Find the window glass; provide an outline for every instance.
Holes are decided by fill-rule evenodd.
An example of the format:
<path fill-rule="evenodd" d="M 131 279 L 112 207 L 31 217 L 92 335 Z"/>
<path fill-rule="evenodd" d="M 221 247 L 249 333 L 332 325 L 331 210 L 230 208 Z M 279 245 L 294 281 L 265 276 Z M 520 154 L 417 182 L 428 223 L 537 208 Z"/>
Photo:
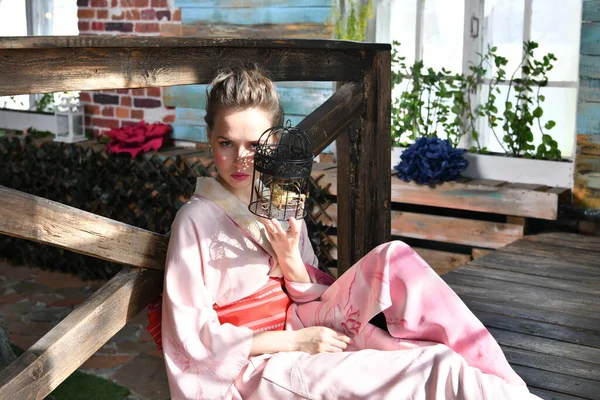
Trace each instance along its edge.
<path fill-rule="evenodd" d="M 558 58 L 548 76 L 550 80 L 561 81 L 577 81 L 579 74 L 579 65 L 581 14 L 581 1 L 551 0 L 533 0 L 533 6 L 531 32 L 531 39 L 539 44 L 539 48 L 535 50 L 535 57 L 539 58 L 548 53 L 552 53 Z"/>
<path fill-rule="evenodd" d="M 504 68 L 509 76 L 519 67 L 522 59 L 523 36 L 524 20 L 524 4 L 525 0 L 485 0 L 483 28 L 483 37 L 484 51 L 487 51 L 488 45 L 497 47 L 497 54 L 508 59 L 508 65 Z M 488 76 L 492 76 L 495 72 L 491 67 L 488 71 Z"/>
<path fill-rule="evenodd" d="M 464 22 L 465 6 L 464 0 L 426 0 L 425 3 L 423 27 L 423 60 L 425 65 L 439 71 L 444 68 L 453 72 L 458 73 L 462 72 L 463 50 Z"/>

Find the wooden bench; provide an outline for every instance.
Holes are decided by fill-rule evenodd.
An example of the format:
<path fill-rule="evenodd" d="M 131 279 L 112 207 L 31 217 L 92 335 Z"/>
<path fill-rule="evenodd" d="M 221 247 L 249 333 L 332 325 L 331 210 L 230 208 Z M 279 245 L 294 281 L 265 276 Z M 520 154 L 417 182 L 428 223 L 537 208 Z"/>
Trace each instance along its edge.
<path fill-rule="evenodd" d="M 435 243 L 458 245 L 469 252 L 444 251 L 433 248 L 416 247 L 417 252 L 441 275 L 491 251 L 502 247 L 524 237 L 526 233 L 526 223 L 529 218 L 557 220 L 559 205 L 570 200 L 570 189 L 537 185 L 517 184 L 501 181 L 462 179 L 457 182 L 448 182 L 434 186 L 420 185 L 413 182 L 405 182 L 391 174 L 391 194 L 392 208 L 400 208 L 407 205 L 417 210 L 409 211 L 391 210 L 391 235 L 403 239 L 414 239 L 431 244 L 435 247 Z M 328 189 L 331 195 L 337 197 L 337 188 L 338 171 L 334 164 L 321 164 L 314 165 L 312 175 L 319 185 Z M 325 225 L 336 227 L 338 222 L 336 202 L 314 210 L 314 216 Z M 453 211 L 468 211 L 461 216 L 447 216 Z"/>

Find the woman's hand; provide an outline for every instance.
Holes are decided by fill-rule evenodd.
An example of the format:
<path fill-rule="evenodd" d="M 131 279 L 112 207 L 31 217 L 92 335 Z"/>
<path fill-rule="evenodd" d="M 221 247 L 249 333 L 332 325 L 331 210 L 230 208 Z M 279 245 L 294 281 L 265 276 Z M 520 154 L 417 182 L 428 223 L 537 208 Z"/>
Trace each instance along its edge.
<path fill-rule="evenodd" d="M 318 326 L 305 328 L 295 331 L 296 335 L 296 349 L 310 354 L 315 354 L 325 352 L 341 352 L 345 350 L 348 345 L 352 343 L 352 339 L 347 336 L 327 327 Z"/>
<path fill-rule="evenodd" d="M 292 217 L 290 217 L 288 221 L 290 225 L 290 229 L 285 231 L 277 219 L 265 220 L 264 224 L 271 244 L 277 255 L 279 262 L 283 263 L 296 260 L 301 258 L 298 245 L 302 222 Z"/>

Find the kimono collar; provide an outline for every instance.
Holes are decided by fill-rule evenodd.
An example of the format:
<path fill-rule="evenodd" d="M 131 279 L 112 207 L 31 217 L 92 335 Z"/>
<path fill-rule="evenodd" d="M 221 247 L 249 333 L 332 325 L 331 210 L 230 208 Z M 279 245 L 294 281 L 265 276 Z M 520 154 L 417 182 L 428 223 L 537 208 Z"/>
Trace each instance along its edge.
<path fill-rule="evenodd" d="M 215 179 L 211 177 L 198 177 L 196 185 L 195 194 L 207 199 L 213 202 L 223 209 L 228 216 L 239 226 L 247 232 L 255 242 L 259 245 L 277 261 L 277 256 L 271 245 L 266 233 L 266 229 L 263 223 L 259 221 L 259 218 L 250 212 L 245 204 L 225 188 Z"/>

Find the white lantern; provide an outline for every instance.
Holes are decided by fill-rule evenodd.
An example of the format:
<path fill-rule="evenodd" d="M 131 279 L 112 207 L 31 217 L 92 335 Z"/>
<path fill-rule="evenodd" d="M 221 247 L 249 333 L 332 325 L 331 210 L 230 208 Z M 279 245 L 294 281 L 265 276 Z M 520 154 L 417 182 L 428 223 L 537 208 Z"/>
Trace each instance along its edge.
<path fill-rule="evenodd" d="M 79 103 L 75 97 L 69 96 L 63 96 L 60 103 L 55 105 L 56 134 L 54 141 L 61 142 L 72 143 L 87 140 L 85 133 L 85 128 L 83 106 Z"/>

